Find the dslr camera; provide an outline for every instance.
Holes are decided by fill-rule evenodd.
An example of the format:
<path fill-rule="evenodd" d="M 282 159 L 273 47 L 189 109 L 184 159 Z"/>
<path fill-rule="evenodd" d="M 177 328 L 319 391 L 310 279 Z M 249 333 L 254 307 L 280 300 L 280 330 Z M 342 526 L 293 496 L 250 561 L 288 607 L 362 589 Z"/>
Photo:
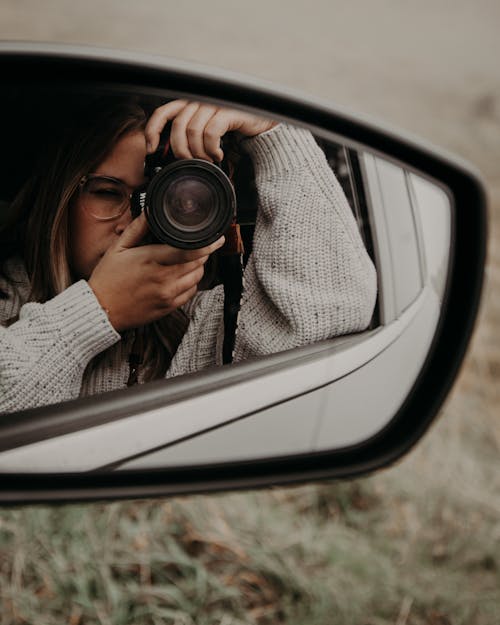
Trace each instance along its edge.
<path fill-rule="evenodd" d="M 229 165 L 226 156 L 221 164 L 217 165 L 201 159 L 184 159 L 176 160 L 170 148 L 170 123 L 161 134 L 159 149 L 145 158 L 145 174 L 149 181 L 145 187 L 135 192 L 132 201 L 132 213 L 134 217 L 144 212 L 150 230 L 155 241 L 166 243 L 180 249 L 197 249 L 211 244 L 225 232 L 236 217 L 236 197 L 235 190 L 229 176 Z"/>

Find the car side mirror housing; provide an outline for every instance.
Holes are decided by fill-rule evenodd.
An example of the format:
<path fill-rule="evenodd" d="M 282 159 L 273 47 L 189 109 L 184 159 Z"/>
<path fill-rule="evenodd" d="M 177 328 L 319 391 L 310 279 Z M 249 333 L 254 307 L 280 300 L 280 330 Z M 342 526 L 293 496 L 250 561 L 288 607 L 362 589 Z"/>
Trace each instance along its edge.
<path fill-rule="evenodd" d="M 261 214 L 269 209 L 263 196 L 262 162 L 273 159 L 273 146 L 284 145 L 283 154 L 290 155 L 290 140 L 299 153 L 284 163 L 279 180 L 309 212 L 308 191 L 292 188 L 288 176 L 292 167 L 312 168 L 312 160 L 302 162 L 304 145 L 322 162 L 320 197 L 337 196 L 350 217 L 336 217 L 348 235 L 336 240 L 329 220 L 317 240 L 326 244 L 301 253 L 309 265 L 325 266 L 322 257 L 342 258 L 338 247 L 355 238 L 355 253 L 363 255 L 358 283 L 363 296 L 373 283 L 367 320 L 319 339 L 307 339 L 313 323 L 308 318 L 303 341 L 243 357 L 237 362 L 87 397 L 17 410 L 8 371 L 0 369 L 1 394 L 14 402 L 0 417 L 0 503 L 153 496 L 252 487 L 362 475 L 393 463 L 410 450 L 430 427 L 458 372 L 470 338 L 479 305 L 486 253 L 487 217 L 485 190 L 480 177 L 468 164 L 421 141 L 326 103 L 248 78 L 168 60 L 132 54 L 59 46 L 4 44 L 0 48 L 0 63 L 6 84 L 3 168 L 0 226 L 9 219 L 10 203 L 34 168 L 30 145 L 43 142 L 30 127 L 17 129 L 35 94 L 40 104 L 39 117 L 31 122 L 41 133 L 61 125 L 59 110 L 70 110 L 77 98 L 127 95 L 155 104 L 181 99 L 234 109 L 269 119 L 277 124 L 249 149 L 252 159 L 257 151 L 261 160 L 248 160 L 237 184 L 240 224 L 248 249 L 243 261 L 248 276 L 262 249 Z M 303 279 L 304 311 L 317 316 L 343 309 L 337 293 L 323 309 L 313 309 L 314 285 Z M 276 308 L 272 279 L 277 271 L 259 281 L 260 297 Z M 287 275 L 287 285 L 299 283 L 301 264 Z M 11 323 L 3 319 L 0 338 L 13 330 Z M 237 335 L 247 319 L 241 311 Z M 300 226 L 288 235 L 300 239 Z M 288 306 L 296 311 L 301 297 Z M 277 315 L 287 315 L 287 302 Z M 206 293 L 216 287 L 207 280 Z M 341 211 L 333 201 L 331 211 Z"/>

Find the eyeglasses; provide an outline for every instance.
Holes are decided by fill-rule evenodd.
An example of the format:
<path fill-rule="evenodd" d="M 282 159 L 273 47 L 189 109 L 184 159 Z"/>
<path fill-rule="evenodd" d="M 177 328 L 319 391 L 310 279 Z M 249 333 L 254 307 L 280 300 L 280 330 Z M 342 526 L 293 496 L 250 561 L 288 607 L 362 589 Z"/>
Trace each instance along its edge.
<path fill-rule="evenodd" d="M 96 219 L 100 221 L 106 221 L 119 218 L 126 210 L 130 208 L 130 204 L 132 195 L 125 183 L 117 179 L 97 174 L 90 174 L 81 178 L 79 185 L 80 196 L 84 210 L 85 210 Z"/>

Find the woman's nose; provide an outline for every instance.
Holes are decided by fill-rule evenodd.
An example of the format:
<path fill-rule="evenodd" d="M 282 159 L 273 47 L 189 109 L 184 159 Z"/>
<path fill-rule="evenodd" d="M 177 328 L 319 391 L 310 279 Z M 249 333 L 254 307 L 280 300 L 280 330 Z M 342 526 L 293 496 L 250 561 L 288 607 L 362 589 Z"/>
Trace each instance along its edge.
<path fill-rule="evenodd" d="M 118 219 L 116 222 L 115 229 L 116 234 L 121 235 L 126 228 L 131 222 L 133 220 L 132 215 L 130 210 L 126 210 Z"/>

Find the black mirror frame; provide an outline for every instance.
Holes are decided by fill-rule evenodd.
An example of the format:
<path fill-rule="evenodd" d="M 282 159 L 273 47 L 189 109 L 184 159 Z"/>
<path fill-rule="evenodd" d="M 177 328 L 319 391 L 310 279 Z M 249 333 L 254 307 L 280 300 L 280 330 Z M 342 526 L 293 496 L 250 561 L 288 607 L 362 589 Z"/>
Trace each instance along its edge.
<path fill-rule="evenodd" d="M 58 84 L 75 81 L 98 84 L 135 85 L 151 89 L 166 89 L 200 98 L 208 98 L 266 111 L 273 116 L 297 121 L 312 128 L 320 128 L 400 162 L 448 187 L 452 196 L 455 211 L 453 253 L 450 263 L 451 270 L 442 314 L 432 348 L 421 372 L 405 402 L 383 431 L 361 444 L 341 450 L 274 459 L 177 469 L 109 473 L 21 475 L 1 474 L 0 503 L 11 505 L 29 502 L 58 502 L 124 498 L 151 497 L 261 487 L 327 479 L 359 476 L 394 463 L 410 450 L 429 428 L 453 383 L 465 354 L 479 306 L 486 253 L 487 229 L 487 213 L 484 186 L 477 174 L 467 165 L 425 144 L 336 108 L 262 83 L 221 72 L 202 69 L 183 63 L 128 53 L 38 44 L 3 44 L 0 48 L 0 66 L 3 79 L 11 84 Z"/>

